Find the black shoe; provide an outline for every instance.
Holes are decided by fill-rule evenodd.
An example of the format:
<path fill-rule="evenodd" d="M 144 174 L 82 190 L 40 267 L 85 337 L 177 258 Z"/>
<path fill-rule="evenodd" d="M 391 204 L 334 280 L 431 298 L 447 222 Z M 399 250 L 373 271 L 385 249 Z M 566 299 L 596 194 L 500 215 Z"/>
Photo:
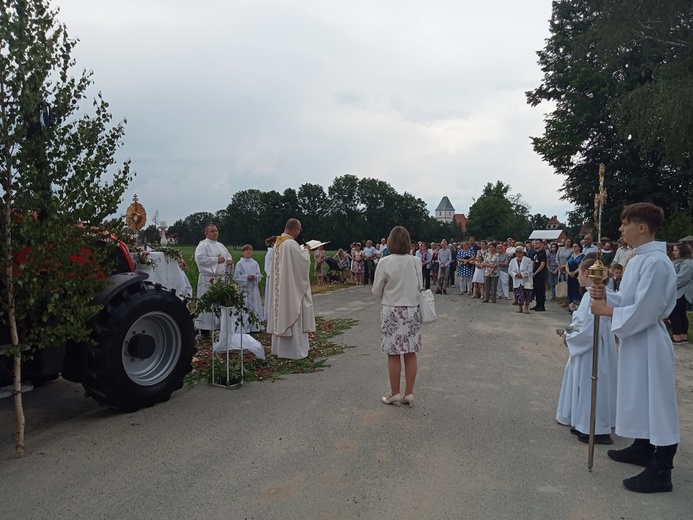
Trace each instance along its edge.
<path fill-rule="evenodd" d="M 578 436 L 579 435 L 584 435 L 581 432 L 574 428 L 571 428 L 570 431 L 571 434 L 574 435 Z"/>
<path fill-rule="evenodd" d="M 647 467 L 652 463 L 654 456 L 654 450 L 643 446 L 632 445 L 628 447 L 620 450 L 608 450 L 607 455 L 612 460 L 623 463 L 633 464 L 638 466 Z"/>
<path fill-rule="evenodd" d="M 443 288 L 442 293 L 447 295 L 447 291 L 444 289 Z"/>
<path fill-rule="evenodd" d="M 544 312 L 547 310 L 544 308 L 536 308 L 532 310 L 535 310 L 535 312 Z"/>
<path fill-rule="evenodd" d="M 663 470 L 653 467 L 647 467 L 643 472 L 636 476 L 623 480 L 623 484 L 628 490 L 639 493 L 649 493 L 670 492 L 674 489 L 671 480 L 671 470 Z"/>
<path fill-rule="evenodd" d="M 535 306 L 533 307 L 532 307 L 528 310 L 533 310 L 531 311 L 537 310 L 537 307 Z"/>
<path fill-rule="evenodd" d="M 613 444 L 613 440 L 609 434 L 601 434 L 599 435 L 595 435 L 595 441 L 594 439 L 595 444 L 609 445 Z M 577 438 L 580 442 L 587 443 L 589 442 L 589 434 L 578 433 Z"/>
<path fill-rule="evenodd" d="M 439 289 L 437 289 L 435 293 L 436 294 L 442 294 L 441 290 Z"/>

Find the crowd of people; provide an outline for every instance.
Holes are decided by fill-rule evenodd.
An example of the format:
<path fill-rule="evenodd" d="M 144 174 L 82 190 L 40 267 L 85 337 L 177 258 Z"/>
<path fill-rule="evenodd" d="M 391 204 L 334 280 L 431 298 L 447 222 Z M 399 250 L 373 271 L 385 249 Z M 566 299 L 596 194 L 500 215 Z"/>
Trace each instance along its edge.
<path fill-rule="evenodd" d="M 556 302 L 570 312 L 576 311 L 586 289 L 579 284 L 580 265 L 586 257 L 598 249 L 592 234 L 586 234 L 581 240 L 565 239 L 553 241 L 538 240 L 516 241 L 512 238 L 502 241 L 477 240 L 472 236 L 467 240 L 449 243 L 444 239 L 439 242 L 412 242 L 407 253 L 421 259 L 423 286 L 427 290 L 433 286 L 437 294 L 448 294 L 449 288 L 457 289 L 459 295 L 467 295 L 484 303 L 495 303 L 502 299 L 511 300 L 518 313 L 545 312 L 547 299 Z M 322 245 L 315 253 L 315 272 L 318 285 L 337 282 L 364 285 L 372 284 L 379 261 L 389 255 L 386 239 L 382 238 L 378 243 L 367 240 L 364 248 L 360 242 L 353 242 L 347 250 L 340 248 L 332 258 L 326 254 Z M 687 329 L 686 310 L 693 299 L 693 295 L 683 289 L 686 284 L 693 286 L 691 280 L 690 246 L 682 243 L 670 249 L 669 254 L 681 276 L 681 286 L 677 291 L 677 308 L 671 318 L 675 329 L 674 342 L 687 342 Z M 602 241 L 601 261 L 608 269 L 608 278 L 605 282 L 610 289 L 618 291 L 625 270 L 635 251 L 621 237 L 615 244 L 608 239 Z"/>

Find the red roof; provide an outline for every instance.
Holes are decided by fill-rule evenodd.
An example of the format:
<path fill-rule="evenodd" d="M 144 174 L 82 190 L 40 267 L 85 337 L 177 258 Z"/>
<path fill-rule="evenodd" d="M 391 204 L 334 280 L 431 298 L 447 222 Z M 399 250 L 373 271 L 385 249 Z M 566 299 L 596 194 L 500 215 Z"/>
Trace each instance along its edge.
<path fill-rule="evenodd" d="M 453 218 L 454 218 L 454 220 L 457 224 L 462 230 L 462 231 L 466 232 L 467 228 L 467 219 L 465 215 L 460 213 L 461 214 L 455 214 Z"/>

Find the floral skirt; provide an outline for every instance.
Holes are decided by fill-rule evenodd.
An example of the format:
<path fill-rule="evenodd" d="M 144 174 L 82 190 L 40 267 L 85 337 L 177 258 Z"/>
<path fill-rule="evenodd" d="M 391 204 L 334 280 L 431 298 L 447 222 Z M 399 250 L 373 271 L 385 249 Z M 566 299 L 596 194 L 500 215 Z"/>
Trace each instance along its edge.
<path fill-rule="evenodd" d="M 534 289 L 526 289 L 522 286 L 513 289 L 515 297 L 515 304 L 528 304 L 533 301 L 534 293 Z"/>
<path fill-rule="evenodd" d="M 364 272 L 364 261 L 352 261 L 351 267 L 351 271 L 354 273 L 360 273 Z"/>
<path fill-rule="evenodd" d="M 412 307 L 400 306 L 395 307 L 383 305 L 381 313 L 381 351 L 386 354 L 391 355 L 395 355 L 419 352 L 421 348 L 421 316 L 419 306 Z"/>

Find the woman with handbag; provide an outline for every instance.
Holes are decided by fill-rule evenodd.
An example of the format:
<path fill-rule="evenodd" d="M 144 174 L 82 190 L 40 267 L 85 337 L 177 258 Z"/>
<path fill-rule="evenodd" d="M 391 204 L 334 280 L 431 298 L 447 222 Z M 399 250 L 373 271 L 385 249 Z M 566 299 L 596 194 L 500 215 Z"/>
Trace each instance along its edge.
<path fill-rule="evenodd" d="M 523 306 L 525 313 L 529 314 L 529 304 L 532 302 L 534 294 L 533 285 L 533 262 L 527 257 L 525 257 L 525 251 L 523 246 L 517 246 L 515 253 L 516 257 L 510 261 L 508 268 L 508 272 L 513 282 L 513 287 L 515 298 L 515 303 L 518 307 L 517 313 L 523 313 Z"/>
<path fill-rule="evenodd" d="M 566 281 L 566 294 L 562 297 L 566 300 L 560 304 L 563 307 L 567 307 L 569 303 L 567 296 L 567 262 L 573 251 L 572 251 L 574 240 L 569 237 L 563 241 L 563 246 L 558 249 L 557 259 L 559 267 L 559 272 L 560 274 L 559 281 Z"/>
<path fill-rule="evenodd" d="M 419 306 L 423 282 L 421 258 L 409 255 L 411 239 L 408 231 L 403 226 L 396 226 L 390 233 L 387 240 L 387 249 L 391 254 L 381 260 L 375 274 L 372 293 L 382 301 L 381 322 L 381 349 L 388 357 L 388 369 L 390 385 L 390 394 L 381 398 L 383 403 L 399 406 L 403 402 L 413 408 L 414 400 L 413 389 L 417 372 L 417 361 L 416 354 L 421 349 L 421 312 Z M 403 394 L 400 390 L 402 356 L 404 360 L 404 367 L 406 386 Z"/>
<path fill-rule="evenodd" d="M 551 300 L 556 301 L 557 299 L 556 288 L 559 281 L 559 274 L 560 272 L 558 262 L 558 244 L 554 242 L 550 246 L 547 257 L 548 263 L 548 274 L 551 290 L 552 297 Z"/>
<path fill-rule="evenodd" d="M 688 335 L 689 321 L 687 315 L 686 307 L 688 302 L 693 301 L 693 259 L 690 247 L 684 243 L 679 243 L 673 247 L 672 253 L 675 270 L 677 274 L 677 280 L 676 305 L 669 318 L 672 326 L 673 342 L 674 344 L 688 343 Z"/>
<path fill-rule="evenodd" d="M 578 242 L 573 243 L 573 251 L 566 264 L 566 270 L 568 286 L 568 294 L 567 301 L 569 305 L 573 303 L 579 304 L 581 300 L 581 295 L 579 283 L 577 277 L 579 273 L 579 267 L 584 257 L 582 250 L 582 245 Z"/>

